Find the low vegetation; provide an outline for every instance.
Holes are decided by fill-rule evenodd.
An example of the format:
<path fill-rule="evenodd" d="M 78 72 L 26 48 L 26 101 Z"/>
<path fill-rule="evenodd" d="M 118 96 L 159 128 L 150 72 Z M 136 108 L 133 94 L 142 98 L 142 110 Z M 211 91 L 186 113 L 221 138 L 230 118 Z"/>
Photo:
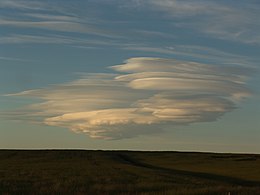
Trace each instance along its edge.
<path fill-rule="evenodd" d="M 174 152 L 147 152 L 125 151 L 95 151 L 73 150 L 0 150 L 0 194 L 103 194 L 196 194 L 200 195 L 205 194 L 227 195 L 238 194 L 260 194 L 260 155 L 246 154 L 229 154 Z"/>

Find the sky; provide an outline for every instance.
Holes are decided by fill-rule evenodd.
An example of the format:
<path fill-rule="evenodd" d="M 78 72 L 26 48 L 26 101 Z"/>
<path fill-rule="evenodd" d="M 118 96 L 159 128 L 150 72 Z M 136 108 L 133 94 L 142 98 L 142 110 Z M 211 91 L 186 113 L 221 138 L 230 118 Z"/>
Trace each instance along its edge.
<path fill-rule="evenodd" d="M 259 75 L 260 49 L 260 2 L 256 0 L 95 0 L 75 0 L 71 1 L 57 0 L 0 0 L 0 148 L 33 149 L 55 148 L 64 149 L 145 150 L 201 151 L 224 152 L 260 153 L 260 79 Z"/>

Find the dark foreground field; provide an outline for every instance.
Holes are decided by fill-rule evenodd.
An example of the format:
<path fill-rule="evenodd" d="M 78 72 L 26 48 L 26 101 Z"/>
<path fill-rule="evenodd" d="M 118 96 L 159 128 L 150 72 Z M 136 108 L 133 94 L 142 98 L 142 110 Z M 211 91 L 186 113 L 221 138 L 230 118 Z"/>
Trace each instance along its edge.
<path fill-rule="evenodd" d="M 230 154 L 200 153 L 162 152 L 140 152 L 118 151 L 94 151 L 72 150 L 50 150 L 34 151 L 0 150 L 0 194 L 109 194 L 212 194 L 247 194 L 249 195 L 260 194 L 260 155 Z"/>

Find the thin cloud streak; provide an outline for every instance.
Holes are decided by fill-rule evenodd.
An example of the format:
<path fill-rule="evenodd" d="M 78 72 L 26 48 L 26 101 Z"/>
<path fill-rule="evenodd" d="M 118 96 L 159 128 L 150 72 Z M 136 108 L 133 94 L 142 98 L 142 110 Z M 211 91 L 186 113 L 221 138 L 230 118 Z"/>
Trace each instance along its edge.
<path fill-rule="evenodd" d="M 57 44 L 68 45 L 77 48 L 82 48 L 82 49 L 86 48 L 90 49 L 97 48 L 103 48 L 107 46 L 113 46 L 118 47 L 123 45 L 106 39 L 102 40 L 98 39 L 78 38 L 67 36 L 55 35 L 49 34 L 41 35 L 21 34 L 12 34 L 12 35 L 0 37 L 0 44 Z"/>
<path fill-rule="evenodd" d="M 59 85 L 53 85 L 46 88 L 20 92 L 16 94 L 9 94 L 8 96 L 36 98 L 43 102 L 30 105 L 23 109 L 15 111 L 15 115 L 5 113 L 9 119 L 36 122 L 47 125 L 68 128 L 75 132 L 88 134 L 91 138 L 108 139 L 119 139 L 135 137 L 141 135 L 146 135 L 163 132 L 164 127 L 171 125 L 174 129 L 174 125 L 185 125 L 193 123 L 215 121 L 226 113 L 231 111 L 238 107 L 240 101 L 250 96 L 251 92 L 247 89 L 246 84 L 248 78 L 250 74 L 250 70 L 247 67 L 222 65 L 212 65 L 186 61 L 178 61 L 174 59 L 140 57 L 138 58 L 130 58 L 123 64 L 109 67 L 120 73 L 114 74 L 89 74 L 83 75 L 80 79 Z"/>
<path fill-rule="evenodd" d="M 11 26 L 23 28 L 33 28 L 44 29 L 48 30 L 65 32 L 82 33 L 92 34 L 102 36 L 109 37 L 113 36 L 109 33 L 105 31 L 100 30 L 95 27 L 89 26 L 91 25 L 83 24 L 78 22 L 64 21 L 55 20 L 49 21 L 26 21 L 10 20 L 6 20 L 2 19 L 1 21 L 0 19 L 0 25 L 5 26 Z"/>
<path fill-rule="evenodd" d="M 38 1 L 30 1 L 18 0 L 20 1 L 14 0 L 1 0 L 0 4 L 0 8 L 18 9 L 21 10 L 43 10 L 45 7 L 46 9 L 45 4 L 42 3 Z"/>
<path fill-rule="evenodd" d="M 31 61 L 29 60 L 18 58 L 12 57 L 0 56 L 0 60 L 11 61 L 25 62 Z"/>

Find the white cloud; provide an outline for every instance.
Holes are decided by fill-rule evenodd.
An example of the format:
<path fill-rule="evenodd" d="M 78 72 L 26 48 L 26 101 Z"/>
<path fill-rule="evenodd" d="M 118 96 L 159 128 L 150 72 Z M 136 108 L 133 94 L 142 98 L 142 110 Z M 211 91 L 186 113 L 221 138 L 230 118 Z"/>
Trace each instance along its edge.
<path fill-rule="evenodd" d="M 55 126 L 61 126 L 69 128 L 74 131 L 79 132 L 88 133 L 91 137 L 95 137 L 99 136 L 100 137 L 109 139 L 110 138 L 118 138 L 117 136 L 107 137 L 106 133 L 113 130 L 114 127 L 120 127 L 123 129 L 117 129 L 117 131 L 122 131 L 123 132 L 126 127 L 125 126 L 133 124 L 138 125 L 145 125 L 145 124 L 149 125 L 156 122 L 156 118 L 152 115 L 148 115 L 142 112 L 138 112 L 136 108 L 122 108 L 120 109 L 113 109 L 97 110 L 85 112 L 70 113 L 55 117 L 45 119 L 44 123 L 48 125 Z M 117 134 L 118 132 L 113 132 Z"/>
<path fill-rule="evenodd" d="M 107 139 L 119 139 L 133 137 L 144 134 L 158 133 L 161 132 L 165 125 L 184 125 L 197 122 L 205 122 L 214 121 L 227 112 L 229 112 L 236 108 L 239 101 L 244 98 L 250 96 L 250 92 L 246 87 L 246 83 L 249 70 L 243 67 L 237 66 L 220 66 L 183 61 L 178 61 L 173 59 L 151 58 L 130 58 L 123 64 L 110 67 L 116 71 L 125 72 L 120 74 L 89 74 L 83 75 L 80 79 L 59 85 L 53 85 L 46 88 L 27 91 L 15 94 L 10 94 L 9 96 L 37 98 L 43 102 L 30 105 L 23 109 L 8 114 L 9 118 L 24 120 L 32 122 L 39 122 L 46 125 L 62 127 L 68 128 L 76 132 L 85 133 L 94 138 Z"/>

